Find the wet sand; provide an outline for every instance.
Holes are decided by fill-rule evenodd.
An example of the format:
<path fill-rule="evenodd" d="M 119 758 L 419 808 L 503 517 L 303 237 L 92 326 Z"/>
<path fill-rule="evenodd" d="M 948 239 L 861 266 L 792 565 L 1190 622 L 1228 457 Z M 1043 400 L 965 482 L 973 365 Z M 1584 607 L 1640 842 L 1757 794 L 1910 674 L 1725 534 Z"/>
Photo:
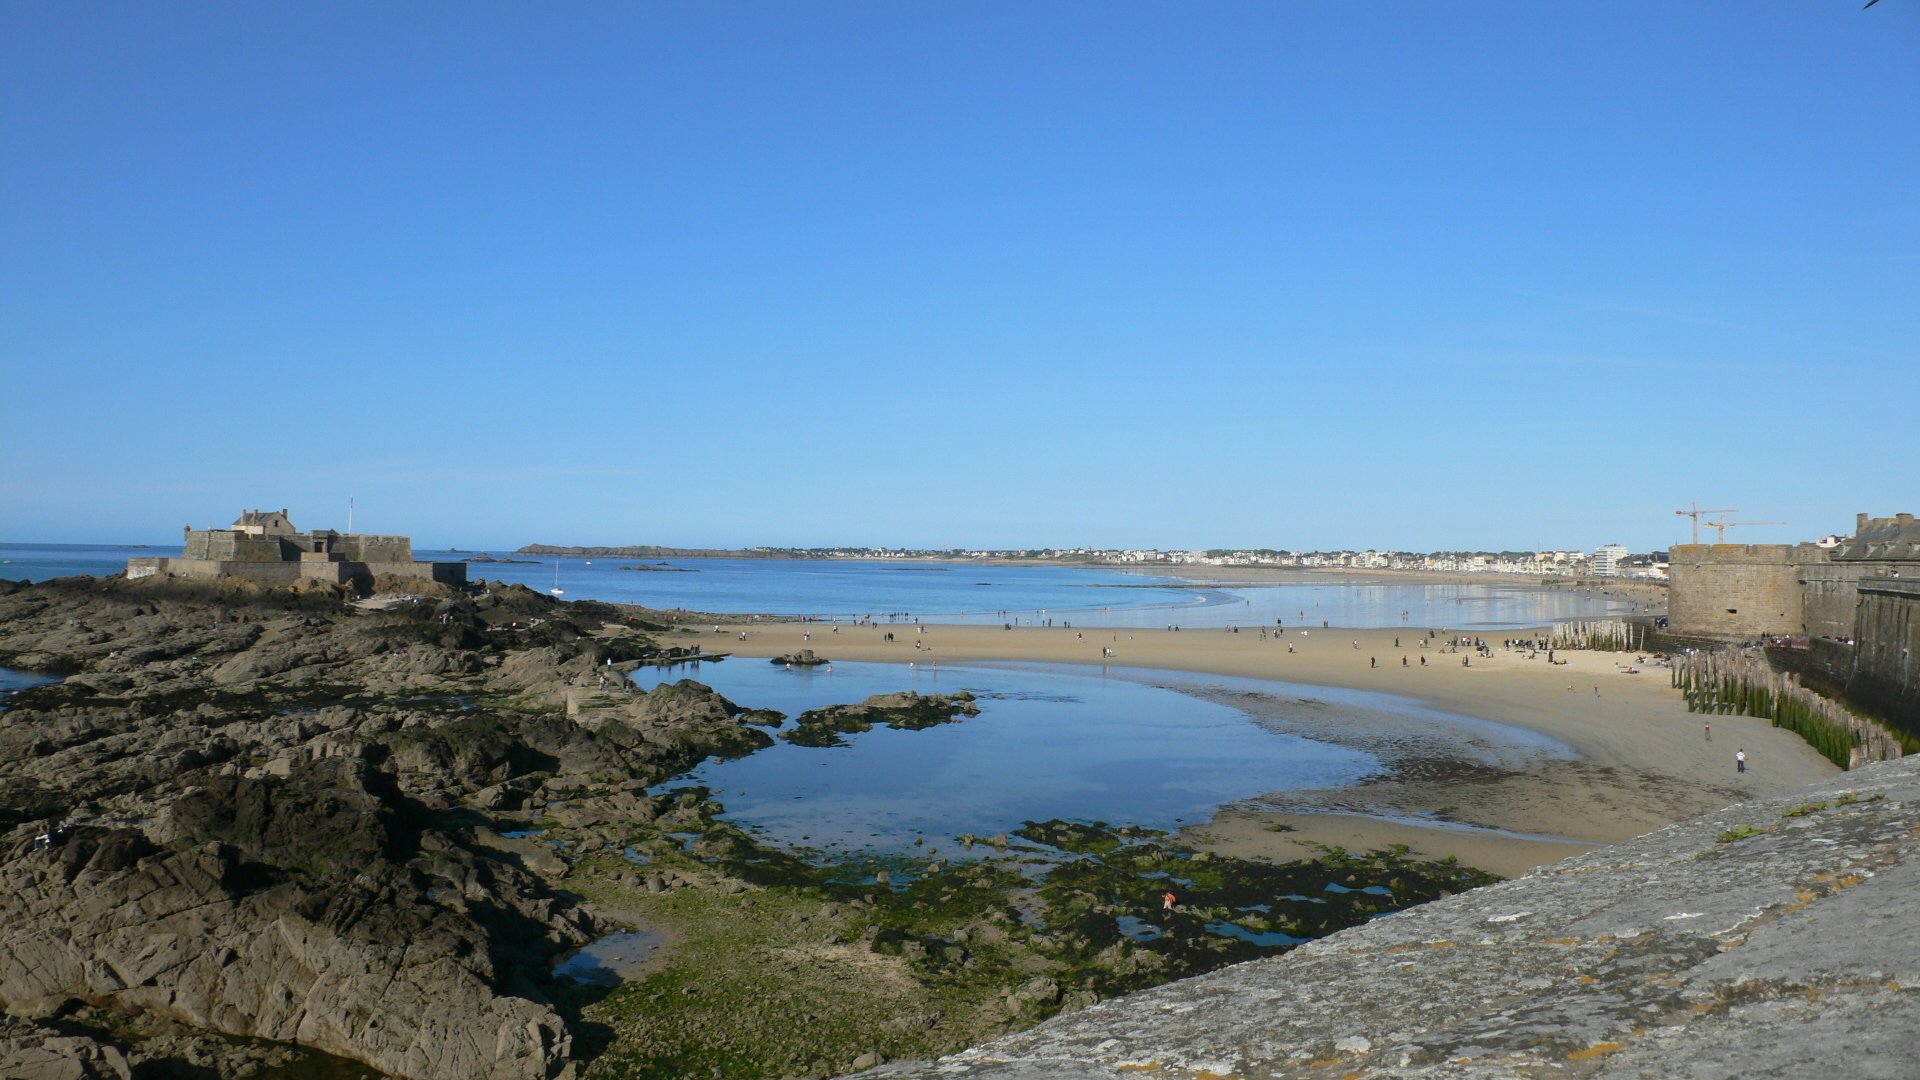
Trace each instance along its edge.
<path fill-rule="evenodd" d="M 1518 727 L 1557 739 L 1570 753 L 1517 752 L 1480 730 L 1425 717 L 1317 705 L 1310 693 L 1183 685 L 1183 689 L 1235 705 L 1274 728 L 1362 748 L 1380 755 L 1389 771 L 1355 787 L 1329 791 L 1291 791 L 1224 810 L 1208 823 L 1188 829 L 1186 838 L 1206 848 L 1251 857 L 1294 858 L 1324 843 L 1361 851 L 1402 843 L 1424 858 L 1448 857 L 1507 876 L 1749 798 L 1791 790 L 1839 771 L 1796 736 L 1748 716 L 1711 716 L 1712 740 L 1703 737 L 1704 717 L 1688 712 L 1663 667 L 1645 663 L 1632 675 L 1633 654 L 1573 651 L 1555 654 L 1561 665 L 1500 648 L 1500 635 L 1486 637 L 1494 656 L 1443 652 L 1440 639 L 1418 647 L 1428 628 L 1354 630 L 1311 628 L 1261 638 L 1259 629 L 1131 630 L 893 624 L 864 627 L 764 623 L 719 634 L 686 632 L 674 638 L 744 658 L 768 657 L 809 647 L 830 660 L 939 664 L 1001 661 L 1081 664 L 1229 676 L 1379 692 L 1412 698 L 1429 709 Z M 1748 773 L 1736 773 L 1732 755 L 1743 747 L 1751 760 Z"/>

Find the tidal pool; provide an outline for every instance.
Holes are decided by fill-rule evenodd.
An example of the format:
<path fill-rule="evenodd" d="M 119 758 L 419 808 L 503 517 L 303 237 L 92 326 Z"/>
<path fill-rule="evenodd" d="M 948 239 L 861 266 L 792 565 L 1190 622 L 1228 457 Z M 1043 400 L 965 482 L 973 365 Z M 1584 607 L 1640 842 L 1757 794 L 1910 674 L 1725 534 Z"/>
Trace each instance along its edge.
<path fill-rule="evenodd" d="M 612 986 L 645 973 L 647 967 L 665 945 L 664 935 L 651 931 L 634 931 L 608 935 L 564 956 L 554 966 L 554 976 L 576 982 L 594 985 Z"/>
<path fill-rule="evenodd" d="M 62 681 L 60 677 L 36 674 L 0 667 L 0 709 L 4 709 L 6 699 L 24 690 L 39 686 Z"/>
<path fill-rule="evenodd" d="M 783 742 L 742 759 L 708 763 L 658 790 L 703 785 L 728 809 L 725 816 L 773 843 L 847 853 L 965 856 L 954 838 L 966 832 L 983 838 L 1012 831 L 1028 820 L 1102 821 L 1170 830 L 1205 819 L 1226 803 L 1273 791 L 1346 786 L 1380 770 L 1371 754 L 1265 729 L 1242 711 L 1185 693 L 1087 669 L 837 663 L 821 668 L 793 670 L 759 661 L 737 659 L 662 672 L 635 673 L 641 689 L 693 677 L 745 707 L 777 709 L 792 718 L 809 709 L 905 690 L 976 694 L 980 715 L 916 732 L 881 728 L 847 736 L 845 747 L 809 748 Z"/>

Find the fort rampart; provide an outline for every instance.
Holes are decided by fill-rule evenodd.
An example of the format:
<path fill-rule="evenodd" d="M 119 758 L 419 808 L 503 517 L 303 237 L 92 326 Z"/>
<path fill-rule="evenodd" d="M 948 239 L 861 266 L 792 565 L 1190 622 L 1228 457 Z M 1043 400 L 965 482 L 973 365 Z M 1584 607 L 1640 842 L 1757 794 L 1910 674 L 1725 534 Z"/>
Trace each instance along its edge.
<path fill-rule="evenodd" d="M 1782 636 L 1803 633 L 1802 549 L 1812 545 L 1712 545 L 1676 545 L 1670 552 L 1669 622 L 1681 633 L 1732 636 Z"/>
<path fill-rule="evenodd" d="M 1811 669 L 1859 704 L 1912 733 L 1920 733 L 1920 579 L 1920 525 L 1910 513 L 1884 518 L 1857 517 L 1855 535 L 1821 544 L 1755 545 L 1702 544 L 1674 546 L 1670 556 L 1669 624 L 1673 634 L 1725 639 L 1773 637 L 1806 638 Z"/>
<path fill-rule="evenodd" d="M 311 581 L 370 588 L 378 577 L 387 576 L 463 586 L 467 579 L 465 562 L 415 562 L 409 536 L 339 533 L 327 529 L 305 534 L 295 531 L 283 512 L 275 514 L 246 511 L 230 529 L 185 529 L 183 556 L 176 558 L 148 557 L 129 560 L 127 574 L 130 579 L 161 575 L 202 580 L 228 578 L 275 586 Z"/>

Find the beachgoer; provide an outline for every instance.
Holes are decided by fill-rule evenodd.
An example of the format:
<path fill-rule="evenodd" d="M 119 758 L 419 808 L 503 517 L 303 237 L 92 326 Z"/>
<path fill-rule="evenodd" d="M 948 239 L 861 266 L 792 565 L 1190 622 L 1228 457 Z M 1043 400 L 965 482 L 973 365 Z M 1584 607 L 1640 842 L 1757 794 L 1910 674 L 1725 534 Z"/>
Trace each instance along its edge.
<path fill-rule="evenodd" d="M 1177 897 L 1172 891 L 1168 891 L 1163 894 L 1163 911 L 1170 912 L 1174 911 L 1177 904 Z"/>
<path fill-rule="evenodd" d="M 1735 756 L 1737 772 L 1743 773 L 1747 771 L 1747 763 L 1748 759 L 1744 749 L 1738 749 Z"/>
<path fill-rule="evenodd" d="M 1704 741 L 1711 741 L 1711 726 L 1710 721 L 1705 721 L 1703 724 L 1703 731 Z"/>
<path fill-rule="evenodd" d="M 1377 669 L 1377 657 L 1370 657 L 1370 669 Z"/>

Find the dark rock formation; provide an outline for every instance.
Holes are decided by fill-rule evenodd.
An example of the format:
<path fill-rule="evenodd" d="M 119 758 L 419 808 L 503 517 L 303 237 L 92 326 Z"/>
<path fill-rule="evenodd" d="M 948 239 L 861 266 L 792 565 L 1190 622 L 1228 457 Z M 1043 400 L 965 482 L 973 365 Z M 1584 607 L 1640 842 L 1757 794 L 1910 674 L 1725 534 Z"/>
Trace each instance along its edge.
<path fill-rule="evenodd" d="M 802 649 L 795 653 L 773 657 L 770 662 L 775 665 L 791 667 L 808 667 L 825 665 L 831 663 L 828 659 L 817 656 L 812 649 Z"/>
<path fill-rule="evenodd" d="M 823 747 L 844 745 L 841 734 L 867 731 L 878 725 L 903 730 L 916 730 L 956 721 L 961 717 L 977 715 L 979 711 L 972 694 L 964 690 L 952 695 L 926 695 L 908 691 L 871 696 L 862 703 L 827 707 L 806 712 L 796 719 L 796 727 L 783 733 L 780 737 L 797 745 Z"/>
<path fill-rule="evenodd" d="M 97 1028 L 49 1027 L 49 1019 L 83 1006 L 186 1024 L 195 1030 L 311 1046 L 404 1077 L 550 1078 L 570 1074 L 571 1032 L 554 1003 L 551 960 L 592 936 L 592 919 L 550 878 L 567 873 L 567 861 L 501 846 L 483 813 L 566 801 L 571 820 L 648 819 L 662 811 L 644 788 L 713 754 L 742 754 L 772 742 L 750 722 L 767 723 L 696 682 L 627 694 L 625 674 L 661 651 L 635 631 L 638 614 L 603 604 L 561 604 L 522 587 L 418 599 L 382 610 L 354 608 L 340 591 L 77 578 L 30 586 L 0 583 L 0 664 L 71 676 L 12 696 L 0 717 L 0 1011 L 0 1076 L 128 1076 L 132 1057 Z"/>

